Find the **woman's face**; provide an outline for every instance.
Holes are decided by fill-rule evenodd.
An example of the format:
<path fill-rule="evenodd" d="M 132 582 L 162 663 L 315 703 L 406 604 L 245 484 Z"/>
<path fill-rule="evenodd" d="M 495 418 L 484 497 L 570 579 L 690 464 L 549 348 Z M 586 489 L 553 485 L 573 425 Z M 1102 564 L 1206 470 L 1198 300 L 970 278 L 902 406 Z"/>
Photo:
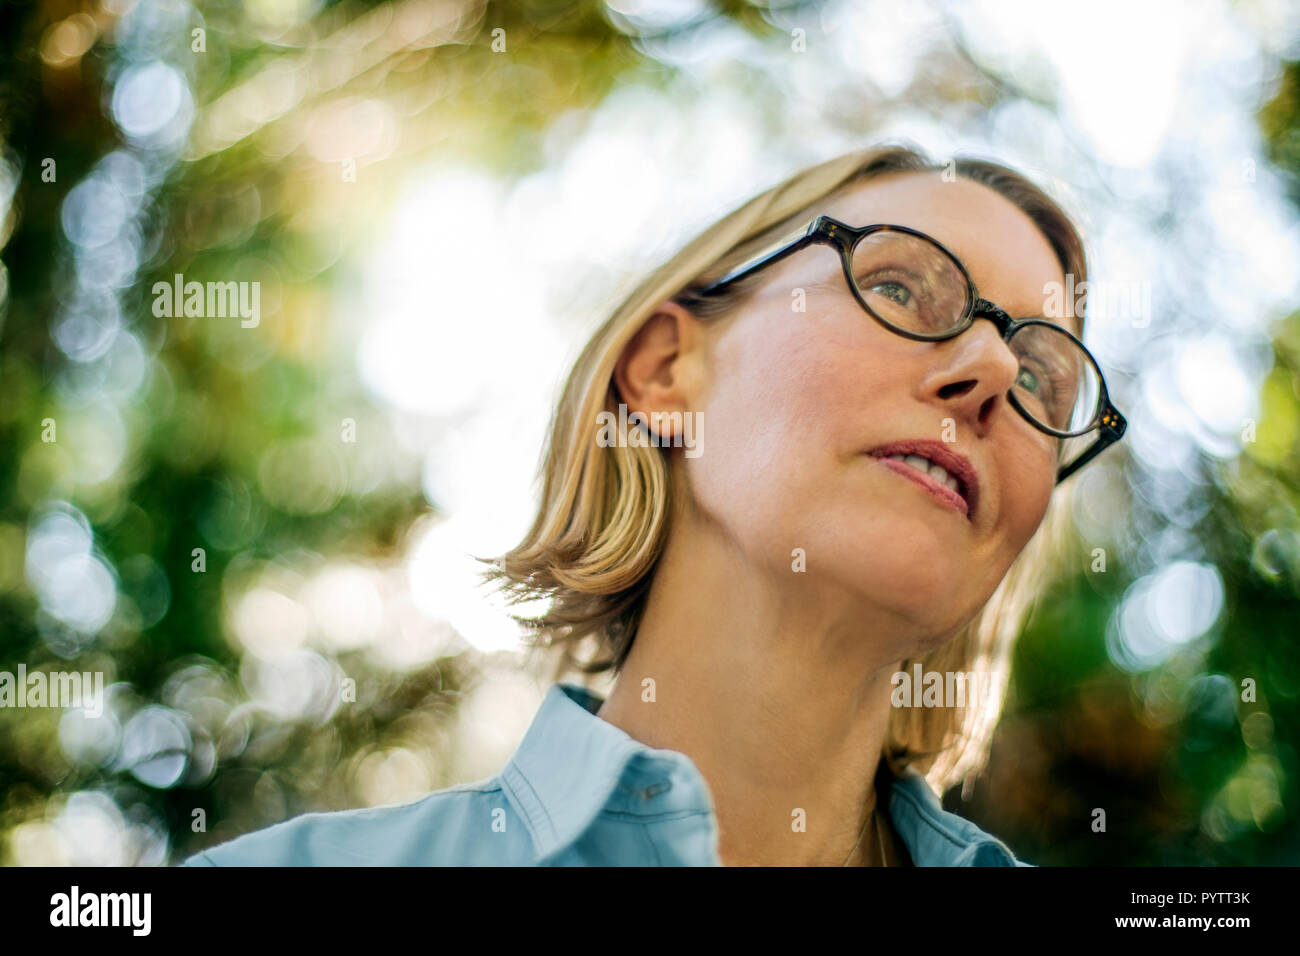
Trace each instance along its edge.
<path fill-rule="evenodd" d="M 837 251 L 815 244 L 766 269 L 759 287 L 732 318 L 705 328 L 707 379 L 697 406 L 703 413 L 702 455 L 682 460 L 697 513 L 718 527 L 751 560 L 775 574 L 793 574 L 794 549 L 804 550 L 806 577 L 894 615 L 911 636 L 949 637 L 983 606 L 1044 517 L 1056 474 L 1056 440 L 1032 427 L 1005 398 L 1020 369 L 993 322 L 981 319 L 959 337 L 942 342 L 917 342 L 892 333 L 866 315 L 848 290 Z M 854 226 L 888 222 L 917 228 L 941 242 L 963 262 L 980 292 L 1016 318 L 1044 314 L 1045 283 L 1064 283 L 1063 271 L 1047 240 L 1022 210 L 990 188 L 969 180 L 946 182 L 936 173 L 900 173 L 875 179 L 813 210 Z M 912 439 L 931 440 L 966 458 L 977 473 L 979 491 L 973 512 L 964 515 L 869 453 L 889 443 Z M 795 289 L 803 290 L 805 312 L 794 311 Z M 1073 319 L 1058 320 L 1077 333 Z"/>

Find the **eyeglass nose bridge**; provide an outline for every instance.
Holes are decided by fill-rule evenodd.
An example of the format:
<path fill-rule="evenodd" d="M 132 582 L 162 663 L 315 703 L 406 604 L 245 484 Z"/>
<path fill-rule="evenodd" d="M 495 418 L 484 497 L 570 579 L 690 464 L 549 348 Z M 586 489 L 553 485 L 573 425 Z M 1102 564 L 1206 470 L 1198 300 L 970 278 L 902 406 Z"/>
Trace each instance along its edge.
<path fill-rule="evenodd" d="M 970 322 L 963 327 L 963 331 L 973 325 L 975 318 L 987 318 L 994 323 L 1003 339 L 1007 339 L 1009 330 L 1015 321 L 1002 309 L 990 301 L 981 297 L 976 298 L 970 314 Z"/>

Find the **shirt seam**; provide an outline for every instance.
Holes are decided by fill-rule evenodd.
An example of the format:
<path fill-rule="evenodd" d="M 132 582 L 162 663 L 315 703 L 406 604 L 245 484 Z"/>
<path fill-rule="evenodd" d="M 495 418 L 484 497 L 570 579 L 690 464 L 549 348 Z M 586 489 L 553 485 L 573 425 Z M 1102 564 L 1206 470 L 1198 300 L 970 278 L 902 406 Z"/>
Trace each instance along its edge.
<path fill-rule="evenodd" d="M 540 797 L 531 783 L 516 764 L 512 761 L 503 772 L 502 779 L 503 788 L 508 786 L 507 795 L 514 798 L 523 811 L 521 815 L 527 827 L 539 844 L 544 842 L 557 843 L 559 838 L 556 826 Z M 538 824 L 543 822 L 548 829 L 548 833 L 544 835 L 538 831 Z M 544 855 L 554 848 L 544 849 L 539 845 L 538 850 Z"/>
<path fill-rule="evenodd" d="M 655 841 L 650 831 L 649 824 L 643 822 L 641 825 L 643 835 L 647 842 L 654 857 L 656 866 L 663 867 L 664 863 L 660 855 Z"/>
<path fill-rule="evenodd" d="M 706 810 L 687 810 L 665 811 L 649 814 L 644 814 L 626 811 L 602 809 L 599 816 L 610 818 L 611 822 L 634 824 L 646 824 L 662 822 L 668 822 L 698 816 L 707 816 L 710 811 Z"/>
<path fill-rule="evenodd" d="M 500 783 L 490 786 L 459 785 L 430 793 L 412 801 L 404 803 L 388 804 L 372 807 L 344 808 L 340 810 L 314 810 L 305 812 L 281 822 L 283 824 L 309 816 L 343 813 L 359 816 L 367 816 L 377 813 L 389 813 L 396 810 L 413 809 L 436 798 L 466 792 L 489 793 L 502 789 Z"/>

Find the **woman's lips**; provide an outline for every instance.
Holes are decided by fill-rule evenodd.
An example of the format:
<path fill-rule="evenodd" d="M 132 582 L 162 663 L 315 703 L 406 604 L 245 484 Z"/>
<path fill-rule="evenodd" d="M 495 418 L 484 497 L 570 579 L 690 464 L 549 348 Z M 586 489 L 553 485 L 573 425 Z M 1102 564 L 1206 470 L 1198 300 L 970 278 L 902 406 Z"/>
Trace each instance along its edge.
<path fill-rule="evenodd" d="M 957 511 L 964 516 L 968 516 L 967 502 L 961 496 L 933 478 L 908 464 L 886 457 L 879 457 L 874 459 L 885 467 L 915 482 L 928 492 L 940 503 Z"/>

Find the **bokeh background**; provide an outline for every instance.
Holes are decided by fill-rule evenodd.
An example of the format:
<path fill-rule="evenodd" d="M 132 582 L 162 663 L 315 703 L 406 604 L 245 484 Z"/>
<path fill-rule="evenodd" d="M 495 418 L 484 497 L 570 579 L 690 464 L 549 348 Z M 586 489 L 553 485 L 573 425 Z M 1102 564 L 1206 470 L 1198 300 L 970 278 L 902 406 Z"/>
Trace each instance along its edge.
<path fill-rule="evenodd" d="M 343 0 L 43 0 L 0 7 L 0 669 L 104 671 L 105 716 L 74 709 L 0 709 L 0 863 L 157 866 L 306 811 L 390 804 L 497 772 L 518 743 L 547 687 L 500 603 L 478 586 L 473 557 L 505 551 L 527 527 L 546 417 L 568 363 L 614 298 L 698 228 L 799 167 L 882 138 L 1002 159 L 1049 186 L 1086 230 L 1094 279 L 1150 285 L 1149 323 L 1089 313 L 1087 342 L 1102 363 L 1131 430 L 1072 484 L 1075 540 L 1019 645 L 1010 697 L 987 773 L 944 799 L 1037 864 L 1300 864 L 1300 109 L 1300 7 L 1285 0 L 1048 4 L 1025 0 L 766 3 L 759 0 Z M 155 316 L 151 286 L 180 273 L 187 281 L 260 282 L 260 321 Z M 1107 833 L 1091 832 L 1092 808 L 1107 810 Z M 356 701 L 340 700 L 341 679 L 355 680 Z"/>

